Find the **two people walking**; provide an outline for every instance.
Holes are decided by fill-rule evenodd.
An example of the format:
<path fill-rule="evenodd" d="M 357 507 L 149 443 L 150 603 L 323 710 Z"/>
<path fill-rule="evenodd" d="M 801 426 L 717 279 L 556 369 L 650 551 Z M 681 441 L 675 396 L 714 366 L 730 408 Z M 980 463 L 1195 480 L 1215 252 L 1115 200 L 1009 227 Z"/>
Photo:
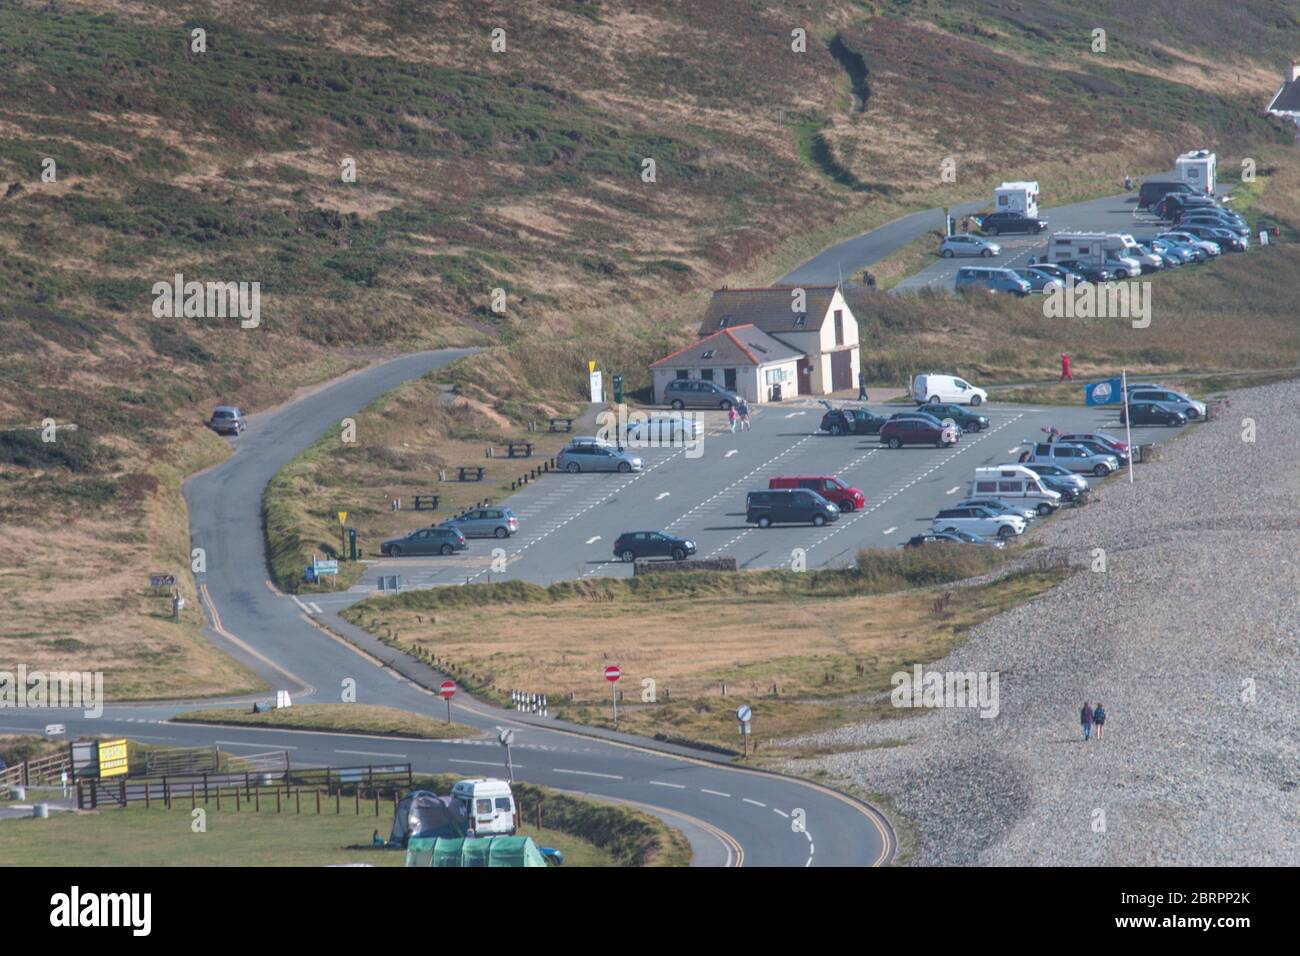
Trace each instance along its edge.
<path fill-rule="evenodd" d="M 742 432 L 752 428 L 750 420 L 750 410 L 747 401 L 742 397 L 736 405 L 728 409 L 728 420 L 731 433 L 735 433 L 738 423 Z"/>
<path fill-rule="evenodd" d="M 1103 705 L 1100 701 L 1094 706 L 1086 701 L 1080 711 L 1080 718 L 1085 741 L 1090 740 L 1094 729 L 1098 739 L 1102 739 L 1106 717 L 1106 713 Z"/>

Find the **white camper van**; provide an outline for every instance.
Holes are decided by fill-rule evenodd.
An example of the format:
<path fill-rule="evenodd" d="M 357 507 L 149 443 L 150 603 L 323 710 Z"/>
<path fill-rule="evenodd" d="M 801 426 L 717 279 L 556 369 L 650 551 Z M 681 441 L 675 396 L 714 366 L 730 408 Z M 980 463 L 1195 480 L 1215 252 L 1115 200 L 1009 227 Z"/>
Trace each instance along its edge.
<path fill-rule="evenodd" d="M 1131 250 L 1136 251 L 1136 244 L 1131 236 L 1123 234 L 1086 233 L 1080 232 L 1054 232 L 1048 242 L 1047 261 L 1053 263 L 1076 260 L 1093 267 L 1106 268 L 1117 278 L 1124 279 L 1141 274 L 1142 261 L 1131 254 Z"/>
<path fill-rule="evenodd" d="M 473 835 L 481 836 L 498 835 L 514 835 L 517 828 L 516 806 L 509 783 L 501 779 L 481 778 L 458 781 L 452 788 L 452 797 L 459 803 Z"/>
<path fill-rule="evenodd" d="M 938 404 L 942 403 L 963 404 L 977 406 L 988 400 L 988 394 L 984 389 L 976 387 L 957 377 L 945 374 L 926 373 L 914 376 L 911 383 L 911 396 L 917 404 L 933 403 Z"/>
<path fill-rule="evenodd" d="M 996 496 L 1014 505 L 1023 503 L 1035 508 L 1040 515 L 1047 515 L 1061 505 L 1061 493 L 1045 488 L 1036 473 L 1024 465 L 1007 464 L 999 466 L 975 468 L 975 479 L 968 483 L 968 497 Z"/>
<path fill-rule="evenodd" d="M 1204 195 L 1214 193 L 1217 176 L 1217 156 L 1204 148 L 1183 154 L 1178 157 L 1175 164 L 1175 170 L 1180 181 L 1184 182 L 1196 193 Z"/>
<path fill-rule="evenodd" d="M 1038 218 L 1039 183 L 1035 181 L 1018 181 L 1016 182 L 1003 182 L 995 191 L 996 212 L 1018 212 L 1031 219 Z"/>

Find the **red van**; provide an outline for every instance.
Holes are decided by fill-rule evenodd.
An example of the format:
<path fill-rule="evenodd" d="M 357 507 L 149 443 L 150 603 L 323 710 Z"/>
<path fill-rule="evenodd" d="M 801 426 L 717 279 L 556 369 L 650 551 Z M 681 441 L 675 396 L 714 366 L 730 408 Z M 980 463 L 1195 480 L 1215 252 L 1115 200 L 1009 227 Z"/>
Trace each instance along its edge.
<path fill-rule="evenodd" d="M 865 506 L 865 496 L 861 490 L 847 486 L 837 478 L 828 476 L 782 476 L 769 479 L 769 489 L 774 490 L 802 488 L 812 490 L 837 506 L 841 512 L 848 513 Z"/>

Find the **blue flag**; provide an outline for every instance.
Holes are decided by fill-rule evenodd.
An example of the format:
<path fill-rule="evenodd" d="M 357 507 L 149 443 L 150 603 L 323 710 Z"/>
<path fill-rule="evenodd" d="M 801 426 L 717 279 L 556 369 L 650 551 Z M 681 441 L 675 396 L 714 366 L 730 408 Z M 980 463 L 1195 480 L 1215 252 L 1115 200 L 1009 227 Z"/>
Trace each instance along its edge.
<path fill-rule="evenodd" d="M 1120 376 L 1103 381 L 1089 384 L 1085 388 L 1085 405 L 1089 406 L 1122 403 L 1123 399 L 1123 384 Z"/>

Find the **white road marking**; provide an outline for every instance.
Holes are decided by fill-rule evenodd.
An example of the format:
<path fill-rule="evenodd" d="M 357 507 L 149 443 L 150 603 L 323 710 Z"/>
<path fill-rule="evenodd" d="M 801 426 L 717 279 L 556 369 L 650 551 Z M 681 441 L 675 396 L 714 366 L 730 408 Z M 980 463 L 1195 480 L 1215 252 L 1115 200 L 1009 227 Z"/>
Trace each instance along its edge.
<path fill-rule="evenodd" d="M 622 776 L 602 773 L 556 768 L 552 768 L 552 772 L 556 773 L 586 776 L 609 779 L 620 780 L 624 779 Z"/>
<path fill-rule="evenodd" d="M 601 540 L 601 535 L 597 535 L 590 538 L 586 541 L 586 544 L 589 545 Z"/>
<path fill-rule="evenodd" d="M 319 614 L 323 613 L 321 607 L 317 603 L 313 602 L 309 602 L 310 606 L 315 613 Z"/>
<path fill-rule="evenodd" d="M 686 789 L 684 785 L 651 780 L 648 784 L 677 789 Z"/>
<path fill-rule="evenodd" d="M 786 415 L 785 418 L 788 419 L 799 416 L 805 415 L 807 413 L 803 411 L 798 411 L 796 412 L 792 412 Z"/>
<path fill-rule="evenodd" d="M 892 533 L 897 530 L 896 526 L 884 530 L 883 534 L 888 535 Z"/>
<path fill-rule="evenodd" d="M 353 755 L 382 757 L 389 758 L 405 758 L 408 756 L 403 753 L 390 753 L 344 750 L 335 749 L 334 753 Z"/>
<path fill-rule="evenodd" d="M 481 761 L 457 759 L 450 759 L 447 761 L 451 763 L 481 765 L 485 766 L 500 767 L 504 766 L 502 761 Z M 516 770 L 524 765 L 514 764 Z"/>
<path fill-rule="evenodd" d="M 215 740 L 214 744 L 225 746 L 242 746 L 246 747 L 255 746 L 265 746 L 265 742 L 242 742 Z M 294 750 L 298 749 L 297 747 L 280 745 L 275 749 L 290 750 Z"/>
<path fill-rule="evenodd" d="M 742 798 L 744 802 L 749 803 L 762 808 L 766 808 L 767 805 L 758 801 L 753 800 L 749 798 Z"/>
<path fill-rule="evenodd" d="M 1007 450 L 1007 454 L 1013 454 L 1020 450 L 1024 446 L 1019 445 Z"/>
<path fill-rule="evenodd" d="M 291 595 L 292 599 L 300 608 L 304 613 L 310 614 L 308 607 L 295 595 Z"/>
<path fill-rule="evenodd" d="M 670 496 L 671 492 L 665 491 L 656 496 L 656 500 L 658 501 Z"/>
<path fill-rule="evenodd" d="M 704 788 L 701 788 L 701 792 L 726 798 L 730 798 L 731 794 Z"/>
<path fill-rule="evenodd" d="M 773 808 L 773 812 L 776 813 L 784 818 L 789 819 L 789 814 L 777 808 Z"/>
<path fill-rule="evenodd" d="M 730 449 L 725 453 L 724 457 L 728 458 L 733 456 L 738 453 L 738 449 Z"/>
<path fill-rule="evenodd" d="M 946 492 L 947 495 L 955 494 L 959 490 L 960 486 L 955 486 Z"/>

